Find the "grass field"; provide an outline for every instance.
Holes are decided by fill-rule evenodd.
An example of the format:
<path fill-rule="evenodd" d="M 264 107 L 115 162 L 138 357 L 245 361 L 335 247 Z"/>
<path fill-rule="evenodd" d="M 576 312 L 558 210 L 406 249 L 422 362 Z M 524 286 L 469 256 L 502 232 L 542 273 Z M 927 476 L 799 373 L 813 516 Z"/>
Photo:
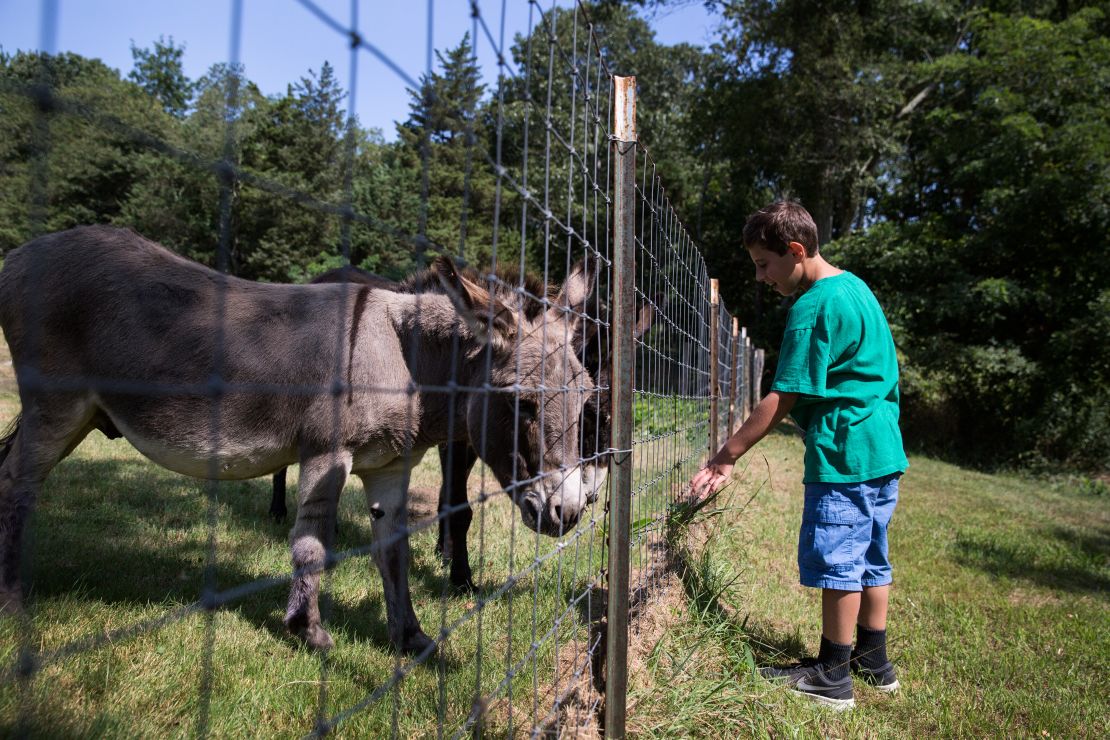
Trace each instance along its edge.
<path fill-rule="evenodd" d="M 558 542 L 525 529 L 507 496 L 496 495 L 477 511 L 471 533 L 471 560 L 480 591 L 473 595 L 452 590 L 434 549 L 435 526 L 428 526 L 412 538 L 411 584 L 417 613 L 429 636 L 448 631 L 437 660 L 411 668 L 388 647 L 380 579 L 368 555 L 345 560 L 328 573 L 322 609 L 337 645 L 324 662 L 287 635 L 282 624 L 288 584 L 283 581 L 238 600 L 210 615 L 202 611 L 178 615 L 201 594 L 210 551 L 214 552 L 217 589 L 289 574 L 288 526 L 268 520 L 269 482 L 262 480 L 220 484 L 210 502 L 208 484 L 170 473 L 149 463 L 123 440 L 109 441 L 95 431 L 50 476 L 38 500 L 31 524 L 31 629 L 15 618 L 0 619 L 0 736 L 22 731 L 38 737 L 191 737 L 203 732 L 219 737 L 298 737 L 312 731 L 317 719 L 341 719 L 334 732 L 338 737 L 436 736 L 440 727 L 448 737 L 463 727 L 477 693 L 487 698 L 482 710 L 484 727 L 495 737 L 553 723 L 591 724 L 587 711 L 568 716 L 581 702 L 591 631 L 604 599 L 596 587 L 603 555 L 601 511 Z M 341 500 L 337 551 L 366 546 L 371 526 L 360 484 L 350 482 Z M 411 520 L 426 523 L 434 515 L 440 475 L 434 450 L 413 473 Z M 48 658 L 28 682 L 15 678 L 11 671 L 22 649 Z M 6 423 L 18 409 L 8 369 L 7 384 L 0 389 L 0 419 Z M 497 490 L 492 478 L 474 472 L 472 500 L 484 479 L 487 490 Z M 409 671 L 398 686 L 392 679 L 397 669 Z M 556 697 L 568 705 L 558 713 L 552 711 Z"/>
<path fill-rule="evenodd" d="M 327 620 L 338 645 L 323 662 L 283 633 L 286 583 L 277 583 L 209 615 L 198 611 L 146 628 L 197 600 L 212 551 L 218 589 L 287 574 L 287 527 L 267 520 L 268 481 L 221 484 L 210 501 L 206 484 L 166 472 L 143 460 L 129 445 L 94 434 L 50 476 L 32 521 L 31 631 L 15 619 L 0 620 L 0 735 L 22 730 L 42 737 L 183 737 L 205 732 L 217 737 L 294 737 L 311 731 L 317 719 L 340 718 L 339 737 L 450 736 L 464 724 L 476 693 L 493 698 L 482 708 L 488 736 L 521 735 L 537 724 L 580 737 L 596 733 L 595 704 L 581 676 L 605 595 L 598 589 L 604 538 L 600 509 L 559 547 L 526 531 L 506 497 L 492 498 L 475 520 L 471 551 L 480 593 L 454 593 L 433 551 L 434 527 L 414 535 L 411 579 L 417 612 L 430 636 L 449 629 L 439 660 L 413 669 L 392 689 L 393 673 L 404 665 L 387 645 L 380 582 L 367 556 L 344 561 L 327 576 Z M 857 709 L 837 716 L 755 678 L 754 666 L 815 652 L 819 621 L 817 593 L 797 585 L 794 549 L 800 512 L 801 441 L 776 432 L 750 456 L 719 515 L 697 522 L 682 540 L 684 565 L 634 624 L 628 726 L 631 737 L 1106 737 L 1110 704 L 1101 680 L 1110 666 L 1110 497 L 1103 483 L 987 475 L 914 456 L 891 533 L 895 575 L 889 640 L 904 690 L 891 698 L 857 684 Z M 696 466 L 695 414 L 673 411 L 670 420 L 644 416 L 640 432 L 661 437 L 639 447 L 636 484 L 648 490 L 633 501 L 634 566 L 643 569 L 650 557 L 644 523 Z M 361 491 L 350 483 L 341 503 L 339 551 L 366 545 L 371 529 Z M 439 477 L 433 452 L 414 473 L 413 521 L 428 521 Z M 11 674 L 21 649 L 52 657 L 26 682 Z M 12 418 L 18 406 L 9 377 L 0 376 L 0 420 Z M 551 710 L 556 696 L 568 701 L 560 714 Z M 681 434 L 663 436 L 682 417 Z"/>
<path fill-rule="evenodd" d="M 638 638 L 640 669 L 633 672 L 629 734 L 646 737 L 1017 737 L 1098 738 L 1110 736 L 1110 694 L 1102 681 L 1110 669 L 1110 498 L 1104 485 L 1082 480 L 1040 481 L 1011 476 L 981 474 L 920 457 L 912 457 L 891 531 L 891 555 L 895 571 L 888 639 L 904 690 L 891 698 L 856 682 L 857 709 L 838 716 L 756 678 L 753 666 L 816 653 L 820 627 L 819 592 L 797 585 L 796 540 L 801 508 L 802 440 L 780 433 L 769 436 L 751 453 L 740 481 L 729 490 L 727 510 L 693 529 L 686 570 L 677 587 L 685 596 L 659 605 L 667 613 L 653 621 Z"/>

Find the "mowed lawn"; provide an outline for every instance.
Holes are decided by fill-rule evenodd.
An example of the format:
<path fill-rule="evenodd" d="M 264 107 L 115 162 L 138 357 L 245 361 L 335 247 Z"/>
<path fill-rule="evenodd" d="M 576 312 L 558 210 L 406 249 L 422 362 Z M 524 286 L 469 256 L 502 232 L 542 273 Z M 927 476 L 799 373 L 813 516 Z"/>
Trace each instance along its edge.
<path fill-rule="evenodd" d="M 1110 546 L 1110 497 L 1104 484 L 1082 479 L 1041 480 L 979 473 L 913 455 L 890 534 L 895 575 L 889 628 L 890 651 L 904 689 L 892 698 L 856 682 L 857 709 L 837 715 L 756 678 L 753 666 L 816 654 L 820 629 L 819 592 L 797 585 L 796 546 L 801 509 L 802 441 L 789 433 L 775 433 L 763 441 L 747 459 L 740 481 L 729 490 L 726 511 L 697 530 L 684 583 L 690 603 L 671 600 L 666 628 L 642 637 L 643 669 L 633 673 L 631 733 L 641 736 L 792 737 L 1014 737 L 1101 738 L 1110 736 Z"/>

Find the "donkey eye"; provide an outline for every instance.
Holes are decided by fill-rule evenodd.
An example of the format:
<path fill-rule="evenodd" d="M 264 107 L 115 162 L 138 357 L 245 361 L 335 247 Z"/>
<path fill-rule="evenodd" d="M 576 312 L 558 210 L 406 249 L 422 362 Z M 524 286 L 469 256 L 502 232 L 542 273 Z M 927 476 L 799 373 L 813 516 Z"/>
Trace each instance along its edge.
<path fill-rule="evenodd" d="M 520 421 L 527 424 L 535 422 L 538 416 L 538 409 L 535 402 L 527 400 L 518 400 L 518 417 Z"/>

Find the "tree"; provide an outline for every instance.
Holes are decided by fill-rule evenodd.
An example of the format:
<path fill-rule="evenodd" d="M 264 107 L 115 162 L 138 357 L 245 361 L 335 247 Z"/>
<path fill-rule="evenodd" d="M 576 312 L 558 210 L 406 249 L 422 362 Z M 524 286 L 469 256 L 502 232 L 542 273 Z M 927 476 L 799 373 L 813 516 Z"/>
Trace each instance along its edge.
<path fill-rule="evenodd" d="M 53 231 L 81 224 L 119 221 L 123 205 L 140 176 L 138 162 L 147 138 L 163 138 L 174 123 L 139 87 L 120 79 L 118 73 L 96 60 L 89 60 L 71 53 L 54 55 L 20 52 L 0 62 L 0 150 L 0 249 L 10 250 L 32 236 L 32 227 Z M 43 223 L 33 224 L 32 209 L 42 207 Z M 42 184 L 42 204 L 33 203 L 38 184 Z M 47 104 L 36 111 L 39 101 Z"/>
<path fill-rule="evenodd" d="M 174 45 L 172 35 L 167 43 L 162 36 L 154 43 L 153 48 L 143 49 L 137 48 L 132 40 L 131 47 L 134 69 L 128 74 L 128 78 L 161 102 L 164 111 L 177 118 L 185 117 L 195 87 L 185 74 L 182 61 L 185 49 Z"/>
<path fill-rule="evenodd" d="M 967 48 L 940 57 L 928 67 L 937 87 L 927 105 L 912 119 L 906 149 L 890 163 L 890 190 L 877 201 L 876 213 L 884 222 L 834 247 L 843 264 L 867 277 L 879 292 L 898 332 L 907 367 L 906 400 L 911 424 L 935 446 L 947 445 L 965 457 L 998 461 L 1051 459 L 1097 469 L 1110 468 L 1110 422 L 1107 418 L 1110 345 L 1094 338 L 1110 327 L 1110 284 L 1101 265 L 1110 243 L 1110 43 L 1107 14 L 1092 6 L 1059 16 L 1054 4 L 1043 17 L 995 12 L 979 12 L 971 18 Z"/>
<path fill-rule="evenodd" d="M 439 69 L 423 76 L 419 91 L 411 91 L 410 116 L 398 129 L 409 191 L 418 197 L 427 187 L 427 200 L 410 214 L 410 233 L 426 235 L 431 241 L 477 265 L 488 265 L 492 257 L 496 187 L 495 177 L 486 161 L 491 136 L 488 116 L 481 115 L 485 86 L 467 33 L 457 46 L 437 55 Z M 499 238 L 513 239 L 508 229 L 499 231 Z"/>
<path fill-rule="evenodd" d="M 245 78 L 243 68 L 216 63 L 197 81 L 195 102 L 190 114 L 162 137 L 167 149 L 146 149 L 139 152 L 135 162 L 142 173 L 124 206 L 121 219 L 141 232 L 190 258 L 213 267 L 218 266 L 224 207 L 228 214 L 228 245 L 231 261 L 230 270 L 237 274 L 243 183 L 235 177 L 222 183 L 220 163 L 226 161 L 234 167 L 241 166 L 240 142 L 250 136 L 260 111 L 269 104 L 255 85 Z"/>

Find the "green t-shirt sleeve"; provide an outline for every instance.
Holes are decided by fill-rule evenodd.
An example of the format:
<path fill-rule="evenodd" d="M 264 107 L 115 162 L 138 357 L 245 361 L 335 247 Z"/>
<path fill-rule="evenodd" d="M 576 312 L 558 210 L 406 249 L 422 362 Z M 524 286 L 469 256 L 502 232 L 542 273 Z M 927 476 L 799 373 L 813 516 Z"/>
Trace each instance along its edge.
<path fill-rule="evenodd" d="M 771 390 L 789 393 L 796 393 L 816 397 L 824 397 L 826 393 L 826 383 L 830 358 L 830 345 L 828 335 L 820 321 L 817 302 L 808 302 L 804 304 L 796 304 L 791 310 L 779 355 L 775 379 Z"/>

